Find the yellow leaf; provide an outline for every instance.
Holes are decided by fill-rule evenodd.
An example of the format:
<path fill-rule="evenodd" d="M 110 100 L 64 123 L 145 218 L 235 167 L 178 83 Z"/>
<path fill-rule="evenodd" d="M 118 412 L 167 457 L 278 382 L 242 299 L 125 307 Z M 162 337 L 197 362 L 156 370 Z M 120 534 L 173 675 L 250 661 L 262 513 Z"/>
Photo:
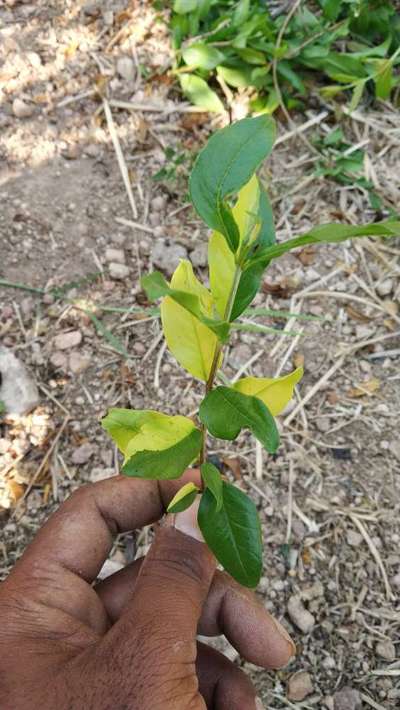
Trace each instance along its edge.
<path fill-rule="evenodd" d="M 260 191 L 257 177 L 253 175 L 249 182 L 239 191 L 237 201 L 232 211 L 236 223 L 239 229 L 240 245 L 246 237 L 248 240 L 250 236 L 254 239 L 257 231 L 256 220 L 255 216 L 258 212 L 260 196 Z"/>
<path fill-rule="evenodd" d="M 224 319 L 225 312 L 234 278 L 235 268 L 235 261 L 234 256 L 229 247 L 224 236 L 218 232 L 214 231 L 210 237 L 208 249 L 208 257 L 210 286 L 212 295 L 218 315 Z"/>
<path fill-rule="evenodd" d="M 204 325 L 194 316 L 177 303 L 167 296 L 161 302 L 161 317 L 163 329 L 167 344 L 171 352 L 177 360 L 190 374 L 204 381 L 208 379 L 214 355 L 218 342 L 217 337 L 208 327 Z M 213 300 L 211 294 L 198 280 L 195 276 L 190 262 L 183 260 L 176 269 L 171 281 L 172 288 L 199 296 L 204 313 L 211 316 L 212 312 Z"/>
<path fill-rule="evenodd" d="M 197 486 L 192 482 L 190 482 L 184 485 L 180 489 L 175 495 L 170 502 L 167 509 L 168 513 L 172 509 L 176 507 L 178 503 L 180 503 L 184 499 L 191 494 L 196 496 L 199 490 Z"/>
<path fill-rule="evenodd" d="M 110 434 L 127 460 L 137 452 L 146 450 L 153 451 L 160 451 L 172 447 L 187 436 L 195 429 L 195 425 L 189 418 L 182 416 L 171 416 L 152 410 L 133 410 L 113 408 L 102 421 L 103 428 Z"/>
<path fill-rule="evenodd" d="M 303 368 L 299 367 L 289 374 L 279 378 L 261 378 L 249 377 L 241 378 L 233 387 L 244 394 L 255 396 L 263 401 L 273 416 L 280 414 L 292 398 L 295 385 L 299 382 L 303 375 Z"/>

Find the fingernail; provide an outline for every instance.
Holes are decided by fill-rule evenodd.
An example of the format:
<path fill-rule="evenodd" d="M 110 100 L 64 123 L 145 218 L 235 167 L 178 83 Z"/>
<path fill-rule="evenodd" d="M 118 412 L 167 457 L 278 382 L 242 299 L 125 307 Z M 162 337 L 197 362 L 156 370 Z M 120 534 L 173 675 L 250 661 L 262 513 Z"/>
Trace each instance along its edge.
<path fill-rule="evenodd" d="M 201 496 L 198 496 L 191 506 L 184 511 L 170 516 L 172 518 L 171 525 L 181 532 L 201 542 L 205 542 L 198 525 L 197 520 L 198 510 Z"/>
<path fill-rule="evenodd" d="M 292 652 L 291 655 L 295 655 L 296 653 L 296 646 L 294 642 L 288 632 L 283 625 L 282 625 L 274 618 L 273 617 L 273 622 L 280 636 L 282 637 L 290 644 Z"/>
<path fill-rule="evenodd" d="M 265 707 L 261 698 L 257 697 L 256 696 L 255 703 L 256 710 L 265 710 Z"/>

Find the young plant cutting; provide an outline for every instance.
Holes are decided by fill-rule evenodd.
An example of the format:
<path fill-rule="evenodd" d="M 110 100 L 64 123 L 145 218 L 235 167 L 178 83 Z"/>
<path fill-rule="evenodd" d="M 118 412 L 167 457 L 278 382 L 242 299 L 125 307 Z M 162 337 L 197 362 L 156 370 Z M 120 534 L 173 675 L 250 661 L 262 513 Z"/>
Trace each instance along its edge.
<path fill-rule="evenodd" d="M 151 410 L 111 409 L 102 422 L 124 456 L 123 475 L 151 479 L 177 479 L 192 463 L 201 468 L 202 491 L 192 483 L 184 484 L 169 505 L 168 512 L 182 512 L 201 494 L 197 520 L 205 540 L 223 567 L 240 583 L 251 588 L 257 585 L 262 571 L 262 535 L 255 504 L 240 489 L 228 482 L 207 458 L 207 436 L 234 441 L 243 429 L 249 429 L 271 455 L 279 447 L 279 435 L 275 419 L 285 408 L 303 374 L 302 367 L 277 379 L 244 377 L 232 384 L 223 373 L 224 351 L 235 323 L 251 304 L 261 285 L 264 273 L 271 262 L 290 250 L 320 242 L 340 242 L 349 238 L 366 236 L 391 237 L 400 236 L 400 222 L 386 221 L 360 226 L 340 224 L 324 224 L 285 242 L 276 242 L 271 205 L 264 187 L 255 172 L 272 150 L 275 134 L 275 123 L 267 114 L 239 121 L 215 133 L 198 156 L 190 177 L 190 195 L 195 210 L 212 231 L 208 247 L 209 288 L 197 279 L 190 261 L 182 260 L 169 283 L 160 272 L 153 272 L 141 280 L 150 301 L 161 299 L 161 322 L 167 344 L 173 356 L 193 377 L 204 382 L 205 387 L 196 422 L 185 416 L 172 416 Z"/>

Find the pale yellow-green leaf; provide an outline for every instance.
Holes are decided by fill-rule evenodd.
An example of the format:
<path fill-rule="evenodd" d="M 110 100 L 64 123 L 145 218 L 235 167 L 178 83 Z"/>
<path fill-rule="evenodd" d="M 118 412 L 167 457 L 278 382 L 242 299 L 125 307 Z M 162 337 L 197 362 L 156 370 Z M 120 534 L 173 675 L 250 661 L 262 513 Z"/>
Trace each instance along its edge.
<path fill-rule="evenodd" d="M 169 504 L 167 510 L 168 511 L 176 506 L 176 504 L 183 500 L 187 496 L 192 493 L 197 493 L 199 490 L 197 486 L 192 482 L 188 482 L 188 483 L 182 486 L 172 499 Z"/>
<path fill-rule="evenodd" d="M 234 278 L 235 268 L 235 261 L 234 256 L 228 245 L 224 236 L 214 230 L 209 240 L 208 253 L 209 275 L 211 292 L 218 315 L 222 318 L 224 317 L 230 293 Z"/>
<path fill-rule="evenodd" d="M 256 175 L 253 175 L 249 182 L 239 191 L 237 201 L 232 211 L 235 221 L 239 228 L 240 244 L 246 239 L 250 241 L 255 238 L 257 229 L 257 223 L 256 216 L 258 212 L 260 194 L 259 183 Z"/>
<path fill-rule="evenodd" d="M 166 449 L 176 444 L 187 436 L 196 428 L 191 419 L 181 416 L 171 416 L 151 410 L 132 410 L 115 408 L 110 410 L 107 416 L 102 420 L 102 424 L 112 437 L 127 460 L 136 452 L 146 450 L 157 451 Z"/>
<path fill-rule="evenodd" d="M 291 373 L 279 378 L 263 378 L 247 377 L 239 379 L 234 386 L 235 389 L 243 394 L 255 396 L 263 401 L 268 408 L 272 415 L 276 416 L 282 412 L 292 397 L 295 385 L 299 382 L 303 375 L 303 368 L 299 367 Z"/>
<path fill-rule="evenodd" d="M 161 318 L 163 329 L 167 344 L 171 352 L 180 364 L 192 375 L 204 381 L 208 379 L 216 347 L 218 343 L 217 336 L 206 326 L 201 323 L 198 319 L 169 297 L 165 297 L 161 304 Z M 213 300 L 211 294 L 198 280 L 195 276 L 190 262 L 185 260 L 180 263 L 173 276 L 171 282 L 172 288 L 199 296 L 205 314 L 211 316 Z"/>
<path fill-rule="evenodd" d="M 172 277 L 171 282 L 171 288 L 195 295 L 199 297 L 201 306 L 206 316 L 212 314 L 212 296 L 206 287 L 195 276 L 191 262 L 187 260 L 181 260 Z"/>
<path fill-rule="evenodd" d="M 183 416 L 170 416 L 153 411 L 149 411 L 143 420 L 139 432 L 131 440 L 127 445 L 125 455 L 128 460 L 135 452 L 146 450 L 157 451 L 169 448 L 183 439 L 191 433 L 195 427 L 194 423 L 189 419 Z"/>

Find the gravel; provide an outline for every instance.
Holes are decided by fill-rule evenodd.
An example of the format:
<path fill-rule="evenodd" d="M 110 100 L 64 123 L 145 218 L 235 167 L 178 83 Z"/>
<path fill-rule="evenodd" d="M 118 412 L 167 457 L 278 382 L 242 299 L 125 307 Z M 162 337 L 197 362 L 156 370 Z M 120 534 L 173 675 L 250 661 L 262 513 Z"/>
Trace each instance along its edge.
<path fill-rule="evenodd" d="M 182 244 L 173 244 L 169 245 L 163 240 L 157 240 L 152 248 L 151 259 L 155 267 L 159 268 L 169 276 L 172 274 L 178 265 L 181 259 L 186 259 L 188 255 L 187 250 Z"/>
<path fill-rule="evenodd" d="M 68 332 L 57 335 L 54 339 L 54 347 L 58 350 L 65 350 L 70 349 L 77 346 L 81 343 L 82 339 L 82 335 L 81 331 L 77 330 L 73 330 Z"/>

